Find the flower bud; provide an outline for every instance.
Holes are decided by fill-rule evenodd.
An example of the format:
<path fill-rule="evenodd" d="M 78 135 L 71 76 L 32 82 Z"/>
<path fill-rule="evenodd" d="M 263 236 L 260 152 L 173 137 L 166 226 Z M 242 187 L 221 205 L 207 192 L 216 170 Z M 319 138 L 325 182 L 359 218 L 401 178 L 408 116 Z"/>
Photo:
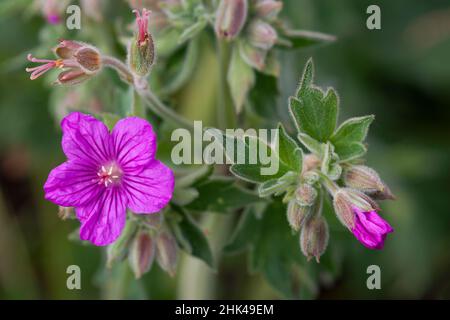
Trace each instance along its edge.
<path fill-rule="evenodd" d="M 245 23 L 247 16 L 248 5 L 247 0 L 221 0 L 216 14 L 215 29 L 216 34 L 218 38 L 223 39 L 231 40 L 238 36 Z"/>
<path fill-rule="evenodd" d="M 148 23 L 150 12 L 144 8 L 141 15 L 137 10 L 132 11 L 136 14 L 136 19 L 137 31 L 134 38 L 131 42 L 129 47 L 128 58 L 128 63 L 131 70 L 137 75 L 141 77 L 148 75 L 154 62 L 155 54 L 154 43 L 153 38 L 148 31 Z"/>
<path fill-rule="evenodd" d="M 325 251 L 328 244 L 329 234 L 328 225 L 325 219 L 321 216 L 314 216 L 306 222 L 303 227 L 300 236 L 300 246 L 303 253 L 309 261 L 313 257 L 315 257 L 317 262 L 319 262 L 320 257 Z"/>
<path fill-rule="evenodd" d="M 351 167 L 345 171 L 343 177 L 345 185 L 351 188 L 359 190 L 369 195 L 373 195 L 377 199 L 382 200 L 395 198 L 388 187 L 381 179 L 376 171 L 366 166 L 362 165 L 356 165 Z"/>
<path fill-rule="evenodd" d="M 320 179 L 320 177 L 318 173 L 313 171 L 306 171 L 302 176 L 303 179 L 306 184 L 313 185 L 319 181 Z"/>
<path fill-rule="evenodd" d="M 172 276 L 174 276 L 176 271 L 178 256 L 178 246 L 176 240 L 172 234 L 168 232 L 163 232 L 158 235 L 156 242 L 157 250 L 156 255 L 158 263 L 162 269 L 168 273 Z"/>
<path fill-rule="evenodd" d="M 255 6 L 255 11 L 258 17 L 266 19 L 270 21 L 274 19 L 278 15 L 281 10 L 284 4 L 280 1 L 270 0 L 259 0 Z"/>
<path fill-rule="evenodd" d="M 317 196 L 317 190 L 309 184 L 302 184 L 301 186 L 296 189 L 295 194 L 296 199 L 300 206 L 312 206 Z"/>
<path fill-rule="evenodd" d="M 80 68 L 87 74 L 93 74 L 97 72 L 101 67 L 101 57 L 99 53 L 94 47 L 84 46 L 76 51 L 74 54 L 74 57 Z"/>
<path fill-rule="evenodd" d="M 316 155 L 312 154 L 305 154 L 303 158 L 303 163 L 302 172 L 305 173 L 314 169 L 318 167 L 321 163 L 321 161 Z"/>
<path fill-rule="evenodd" d="M 300 206 L 295 200 L 291 200 L 288 204 L 287 211 L 287 219 L 291 228 L 295 230 L 295 231 L 299 231 L 301 227 L 304 223 L 311 211 L 311 207 L 305 206 Z"/>
<path fill-rule="evenodd" d="M 156 247 L 155 242 L 147 230 L 140 230 L 135 237 L 130 247 L 130 251 L 128 259 L 131 268 L 136 278 L 137 279 L 150 270 L 154 260 Z"/>
<path fill-rule="evenodd" d="M 335 193 L 333 201 L 333 205 L 337 216 L 342 223 L 349 229 L 353 229 L 355 224 L 355 207 L 364 212 L 368 212 L 376 210 L 379 210 L 379 208 L 375 201 L 365 194 L 357 190 L 352 189 L 348 188 L 341 188 Z"/>
<path fill-rule="evenodd" d="M 57 79 L 58 80 L 53 83 L 56 84 L 70 86 L 79 84 L 91 78 L 91 76 L 86 74 L 85 72 L 80 69 L 69 69 L 71 70 L 64 71 L 59 74 Z"/>
<path fill-rule="evenodd" d="M 137 226 L 133 221 L 127 221 L 123 231 L 119 238 L 113 243 L 107 247 L 107 268 L 111 268 L 114 262 L 121 260 L 125 258 L 128 252 L 128 248 L 133 237 L 135 235 Z"/>
<path fill-rule="evenodd" d="M 269 24 L 261 20 L 256 20 L 250 24 L 248 31 L 249 35 L 249 40 L 252 45 L 256 47 L 264 50 L 268 50 L 272 48 L 275 43 L 277 39 L 277 33 L 273 27 Z"/>
<path fill-rule="evenodd" d="M 71 59 L 76 51 L 77 50 L 83 47 L 83 44 L 80 42 L 69 40 L 61 40 L 59 44 L 53 49 L 55 53 L 59 58 L 66 59 Z"/>
<path fill-rule="evenodd" d="M 161 228 L 163 221 L 163 215 L 160 213 L 154 213 L 152 214 L 144 215 L 143 219 L 142 220 L 144 224 L 153 229 L 158 230 Z"/>

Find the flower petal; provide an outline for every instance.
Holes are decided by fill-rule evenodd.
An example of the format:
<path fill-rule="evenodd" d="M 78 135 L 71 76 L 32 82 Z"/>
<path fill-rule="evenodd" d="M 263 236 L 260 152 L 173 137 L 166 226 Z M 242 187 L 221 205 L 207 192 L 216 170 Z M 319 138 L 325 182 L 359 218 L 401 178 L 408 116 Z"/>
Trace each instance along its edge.
<path fill-rule="evenodd" d="M 68 161 L 53 169 L 50 173 L 44 186 L 45 198 L 50 201 L 61 206 L 70 207 L 80 206 L 87 203 L 97 196 L 100 191 L 99 185 L 95 182 L 96 172 L 78 161 Z"/>
<path fill-rule="evenodd" d="M 100 121 L 89 115 L 78 112 L 71 113 L 62 120 L 61 126 L 63 131 L 62 148 L 69 160 L 77 160 L 85 162 L 86 164 L 96 168 L 101 164 L 111 159 L 111 155 L 109 143 L 109 133 L 107 127 Z"/>
<path fill-rule="evenodd" d="M 359 209 L 355 211 L 355 225 L 352 231 L 355 236 L 362 244 L 368 248 L 372 249 L 376 249 L 380 250 L 384 247 L 384 243 L 387 234 L 393 232 L 393 228 L 374 211 L 367 212 L 363 212 Z"/>
<path fill-rule="evenodd" d="M 174 187 L 174 176 L 172 170 L 159 161 L 157 160 L 153 160 L 150 165 L 141 171 L 130 172 L 125 175 L 122 183 L 128 198 L 128 207 L 135 213 L 152 213 L 157 212 L 166 206 L 171 199 Z"/>
<path fill-rule="evenodd" d="M 145 120 L 137 117 L 128 117 L 117 122 L 112 132 L 112 142 L 115 156 L 117 161 L 123 170 L 131 169 L 149 164 L 154 159 L 156 150 L 156 135 L 153 130 L 151 125 Z"/>
<path fill-rule="evenodd" d="M 83 240 L 87 240 L 95 245 L 100 246 L 107 245 L 115 241 L 121 233 L 124 227 L 126 219 L 126 199 L 120 189 L 121 188 L 114 187 L 110 188 L 103 188 L 98 197 L 85 206 L 76 208 L 76 213 L 78 218 L 82 224 L 80 230 L 80 238 Z"/>

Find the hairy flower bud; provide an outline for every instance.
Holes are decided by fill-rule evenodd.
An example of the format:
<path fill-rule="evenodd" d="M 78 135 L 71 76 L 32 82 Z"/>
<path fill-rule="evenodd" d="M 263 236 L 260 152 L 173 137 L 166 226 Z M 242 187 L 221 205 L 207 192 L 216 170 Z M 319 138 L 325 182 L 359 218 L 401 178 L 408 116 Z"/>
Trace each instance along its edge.
<path fill-rule="evenodd" d="M 366 166 L 362 165 L 356 165 L 352 166 L 344 172 L 343 178 L 345 185 L 351 188 L 359 190 L 380 200 L 391 199 L 395 199 L 389 188 L 381 179 L 376 171 Z"/>
<path fill-rule="evenodd" d="M 150 12 L 144 8 L 141 15 L 138 10 L 132 10 L 136 15 L 136 19 L 137 31 L 134 38 L 130 43 L 128 55 L 128 63 L 131 70 L 137 75 L 141 77 L 148 75 L 154 62 L 155 55 L 155 51 L 153 38 L 148 31 L 148 23 Z"/>
<path fill-rule="evenodd" d="M 349 229 L 353 229 L 355 224 L 355 218 L 354 207 L 358 208 L 362 211 L 367 212 L 375 210 L 379 210 L 379 208 L 375 201 L 368 196 L 362 192 L 353 189 L 347 188 L 341 188 L 335 193 L 333 201 L 333 205 L 337 216 L 342 223 Z"/>
<path fill-rule="evenodd" d="M 256 47 L 264 50 L 268 50 L 272 48 L 275 43 L 277 39 L 277 33 L 273 27 L 269 24 L 261 20 L 254 20 L 250 25 L 248 29 L 249 40 L 252 45 Z"/>
<path fill-rule="evenodd" d="M 176 271 L 178 256 L 178 246 L 176 240 L 172 234 L 168 232 L 163 232 L 158 235 L 156 242 L 157 250 L 156 256 L 158 263 L 162 269 L 168 273 L 172 276 L 174 276 Z"/>
<path fill-rule="evenodd" d="M 281 1 L 269 0 L 259 0 L 255 6 L 255 11 L 257 15 L 258 16 L 267 20 L 271 20 L 277 17 L 283 6 L 283 4 Z"/>
<path fill-rule="evenodd" d="M 319 262 L 320 257 L 325 251 L 328 244 L 329 234 L 328 225 L 325 219 L 321 216 L 314 216 L 310 219 L 308 219 L 302 228 L 300 236 L 300 246 L 303 253 L 309 261 L 313 257 L 315 257 L 316 261 Z"/>
<path fill-rule="evenodd" d="M 306 184 L 313 185 L 319 181 L 320 177 L 318 173 L 313 171 L 306 171 L 302 176 L 303 180 Z"/>
<path fill-rule="evenodd" d="M 135 223 L 131 221 L 127 221 L 127 222 L 121 235 L 116 241 L 107 247 L 107 268 L 111 268 L 114 262 L 124 259 L 127 255 L 129 246 L 136 232 L 137 227 Z"/>
<path fill-rule="evenodd" d="M 161 228 L 163 221 L 163 217 L 162 213 L 154 213 L 152 214 L 146 215 L 142 217 L 142 222 L 149 227 L 153 229 L 158 230 Z"/>
<path fill-rule="evenodd" d="M 309 184 L 302 184 L 296 189 L 295 194 L 296 199 L 298 203 L 302 206 L 309 206 L 313 205 L 315 200 L 317 197 L 317 190 Z"/>
<path fill-rule="evenodd" d="M 311 207 L 305 206 L 300 206 L 295 200 L 291 200 L 288 204 L 287 211 L 287 219 L 291 228 L 295 230 L 295 231 L 299 231 L 302 226 L 307 218 L 311 211 Z"/>
<path fill-rule="evenodd" d="M 321 164 L 321 160 L 314 154 L 305 154 L 303 158 L 303 162 L 302 173 L 305 173 L 316 168 Z"/>
<path fill-rule="evenodd" d="M 248 5 L 247 0 L 221 0 L 216 14 L 215 29 L 216 34 L 218 38 L 230 40 L 235 38 L 239 34 L 245 23 L 247 16 Z"/>
<path fill-rule="evenodd" d="M 130 247 L 130 251 L 128 259 L 131 268 L 134 274 L 137 279 L 150 270 L 154 260 L 156 247 L 155 242 L 147 230 L 140 230 L 136 235 Z"/>

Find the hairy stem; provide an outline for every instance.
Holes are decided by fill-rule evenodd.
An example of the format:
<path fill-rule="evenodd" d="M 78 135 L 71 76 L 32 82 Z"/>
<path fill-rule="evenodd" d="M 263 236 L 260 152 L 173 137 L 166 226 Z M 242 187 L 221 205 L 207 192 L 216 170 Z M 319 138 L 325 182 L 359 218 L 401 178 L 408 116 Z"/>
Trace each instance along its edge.
<path fill-rule="evenodd" d="M 319 171 L 317 171 L 321 178 L 321 181 L 322 183 L 330 194 L 334 197 L 335 194 L 339 188 L 340 187 L 326 176 L 326 175 Z"/>
<path fill-rule="evenodd" d="M 179 126 L 193 132 L 194 125 L 193 127 L 193 122 L 179 115 L 174 111 L 168 107 L 162 102 L 158 98 L 151 90 L 137 86 L 134 86 L 137 92 L 148 107 L 149 109 L 161 117 L 165 120 L 173 124 L 174 125 Z"/>
<path fill-rule="evenodd" d="M 168 107 L 162 102 L 158 98 L 148 87 L 148 84 L 146 80 L 142 78 L 136 78 L 126 65 L 116 58 L 108 56 L 103 56 L 102 59 L 104 65 L 117 71 L 121 78 L 126 82 L 134 87 L 136 91 L 145 103 L 149 109 L 167 121 L 173 124 L 187 129 L 191 132 L 193 129 L 193 124 L 191 121 L 184 118 Z"/>
<path fill-rule="evenodd" d="M 121 78 L 123 80 L 129 84 L 133 84 L 133 80 L 134 78 L 132 73 L 124 63 L 117 59 L 113 57 L 107 56 L 103 55 L 105 56 L 102 56 L 102 61 L 104 65 L 113 69 L 117 71 Z"/>

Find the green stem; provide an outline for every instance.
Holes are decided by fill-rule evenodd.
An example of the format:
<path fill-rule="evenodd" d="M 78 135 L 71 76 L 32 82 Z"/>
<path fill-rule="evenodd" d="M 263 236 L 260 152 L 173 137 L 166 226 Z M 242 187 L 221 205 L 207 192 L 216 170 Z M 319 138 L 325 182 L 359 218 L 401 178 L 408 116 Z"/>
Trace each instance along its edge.
<path fill-rule="evenodd" d="M 217 39 L 217 49 L 219 61 L 220 68 L 219 73 L 220 78 L 219 81 L 219 95 L 218 108 L 217 112 L 219 128 L 222 129 L 231 128 L 235 128 L 237 124 L 237 118 L 234 107 L 229 88 L 227 79 L 227 75 L 229 66 L 231 48 L 229 43 L 224 40 Z"/>
<path fill-rule="evenodd" d="M 117 71 L 122 79 L 127 83 L 133 86 L 138 94 L 145 103 L 149 109 L 165 120 L 175 125 L 188 129 L 189 131 L 193 131 L 193 122 L 184 118 L 168 107 L 162 102 L 158 98 L 148 87 L 147 81 L 144 79 L 140 79 L 136 78 L 126 65 L 116 58 L 108 56 L 103 56 L 102 59 L 104 65 Z"/>
<path fill-rule="evenodd" d="M 140 95 L 142 99 L 146 104 L 149 109 L 161 117 L 165 120 L 177 126 L 179 126 L 188 130 L 191 131 L 194 129 L 193 122 L 179 115 L 174 111 L 168 107 L 162 102 L 158 98 L 153 92 L 148 89 L 138 88 L 140 87 L 135 86 L 136 92 Z"/>
<path fill-rule="evenodd" d="M 326 175 L 319 171 L 316 171 L 319 175 L 321 177 L 321 181 L 322 183 L 330 194 L 334 197 L 335 193 L 338 191 L 339 187 L 339 186 L 327 177 Z"/>
<path fill-rule="evenodd" d="M 122 80 L 129 84 L 133 84 L 133 81 L 134 77 L 132 73 L 124 63 L 117 59 L 116 58 L 104 55 L 103 57 L 102 55 L 102 62 L 104 66 L 109 67 L 117 71 L 120 76 Z"/>

